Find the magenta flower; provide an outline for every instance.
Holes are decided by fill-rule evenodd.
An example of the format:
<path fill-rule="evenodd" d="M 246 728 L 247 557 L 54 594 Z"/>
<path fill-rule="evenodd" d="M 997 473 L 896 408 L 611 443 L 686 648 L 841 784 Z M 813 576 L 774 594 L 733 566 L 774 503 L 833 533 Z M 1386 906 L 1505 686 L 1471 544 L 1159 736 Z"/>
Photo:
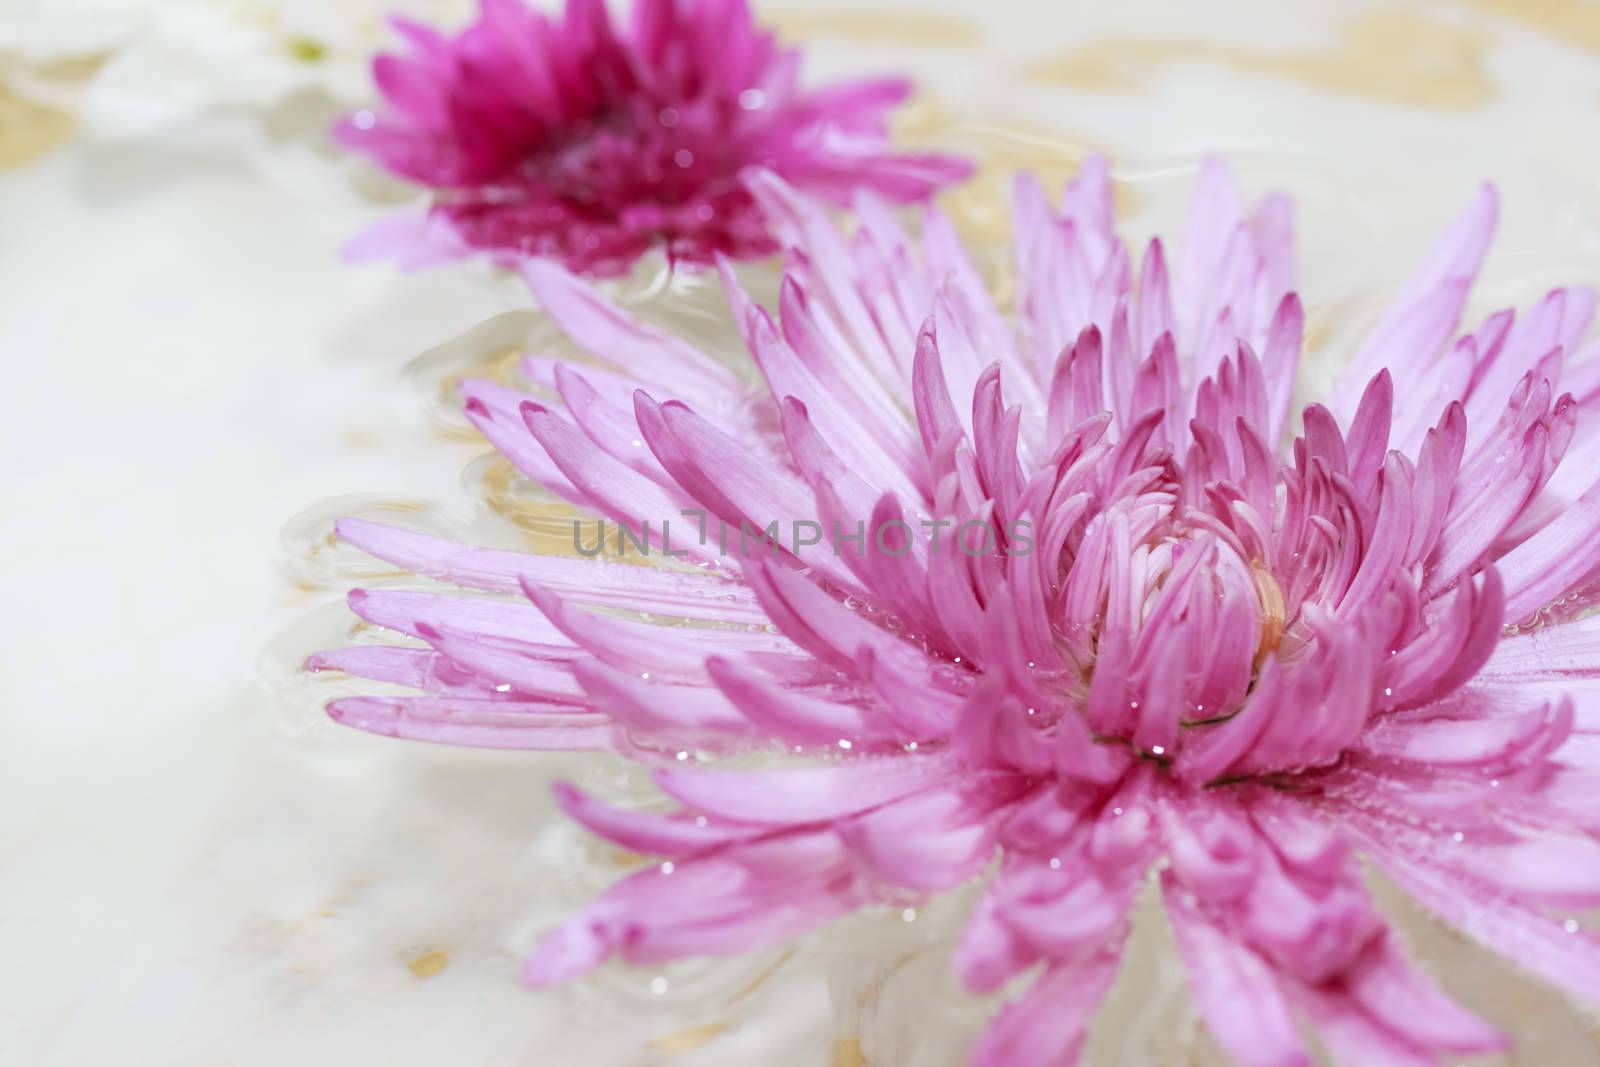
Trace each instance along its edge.
<path fill-rule="evenodd" d="M 626 31 L 615 30 L 602 0 L 568 0 L 564 16 L 553 21 L 517 0 L 482 0 L 478 20 L 454 38 L 402 19 L 394 21 L 413 49 L 408 55 L 382 55 L 373 63 L 376 80 L 390 106 L 388 114 L 359 113 L 341 123 L 335 134 L 345 147 L 370 155 L 389 171 L 438 191 L 429 217 L 394 219 L 355 243 L 353 254 L 395 256 L 416 265 L 481 249 L 506 262 L 530 256 L 558 259 L 572 269 L 606 275 L 622 273 L 644 252 L 659 245 L 673 261 L 708 263 L 718 254 L 741 258 L 768 255 L 779 247 L 740 173 L 752 165 L 768 169 L 800 188 L 844 203 L 855 189 L 869 189 L 896 201 L 915 201 L 970 173 L 967 162 L 943 155 L 897 153 L 887 145 L 887 114 L 910 94 L 910 83 L 894 78 L 846 83 L 808 92 L 798 85 L 800 56 L 754 25 L 744 0 L 638 0 Z"/>
<path fill-rule="evenodd" d="M 650 567 L 476 549 L 370 523 L 344 522 L 340 535 L 382 559 L 429 577 L 526 600 L 357 590 L 354 611 L 426 644 L 322 653 L 312 664 L 424 689 L 425 695 L 336 701 L 334 718 L 382 734 L 477 746 L 610 749 L 655 765 L 672 813 L 620 810 L 564 787 L 564 810 L 604 838 L 665 861 L 625 879 L 551 935 L 526 965 L 536 985 L 573 978 L 614 955 L 637 964 L 768 947 L 853 909 L 987 881 L 956 955 L 961 979 L 980 992 L 1031 977 L 972 1052 L 979 1067 L 1049 1067 L 1073 1063 L 1116 968 L 1134 893 L 1155 870 L 1199 1008 L 1219 1043 L 1250 1067 L 1309 1065 L 1304 1022 L 1346 1065 L 1419 1064 L 1501 1048 L 1506 1040 L 1416 970 L 1362 885 L 1360 854 L 1440 917 L 1556 987 L 1592 998 L 1600 987 L 1600 942 L 1569 916 L 1600 904 L 1600 624 L 1582 616 L 1600 569 L 1600 357 L 1577 346 L 1595 307 L 1590 290 L 1556 290 L 1528 313 L 1500 312 L 1459 337 L 1456 328 L 1496 219 L 1495 193 L 1483 190 L 1285 448 L 1303 316 L 1292 286 L 1292 221 L 1281 197 L 1246 212 L 1225 169 L 1207 165 L 1177 259 L 1154 240 L 1135 274 L 1113 227 L 1108 169 L 1096 160 L 1069 186 L 1059 215 L 1030 181 L 1017 188 L 1017 323 L 999 314 L 947 223 L 932 211 L 914 242 L 876 199 L 861 196 L 854 240 L 773 176 L 752 179 L 757 198 L 793 247 L 776 322 L 727 276 L 730 299 L 766 387 L 753 393 L 708 356 L 638 324 L 556 266 L 530 264 L 526 276 L 544 307 L 580 345 L 628 367 L 606 373 L 529 359 L 548 400 L 477 382 L 465 389 L 471 419 L 528 477 L 700 566 Z M 774 528 L 776 544 L 697 543 L 695 510 L 733 530 Z M 789 759 L 762 769 L 699 768 L 687 757 L 766 748 Z M 666 627 L 612 609 L 686 621 Z"/>

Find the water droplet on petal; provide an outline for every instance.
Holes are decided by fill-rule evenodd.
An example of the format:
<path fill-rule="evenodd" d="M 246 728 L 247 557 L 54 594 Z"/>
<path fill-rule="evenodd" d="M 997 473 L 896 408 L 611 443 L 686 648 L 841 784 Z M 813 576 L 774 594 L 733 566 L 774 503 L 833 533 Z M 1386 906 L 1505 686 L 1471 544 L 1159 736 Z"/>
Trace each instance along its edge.
<path fill-rule="evenodd" d="M 680 148 L 674 154 L 673 158 L 675 163 L 681 168 L 689 168 L 694 164 L 695 158 L 694 153 L 688 149 Z"/>
<path fill-rule="evenodd" d="M 353 115 L 351 121 L 354 127 L 361 130 L 368 130 L 373 128 L 376 123 L 376 118 L 375 113 L 369 110 L 360 110 Z"/>
<path fill-rule="evenodd" d="M 657 976 L 651 980 L 650 987 L 652 994 L 659 996 L 665 995 L 669 987 L 669 982 L 664 976 Z"/>
<path fill-rule="evenodd" d="M 740 107 L 746 110 L 758 110 L 766 104 L 766 93 L 762 90 L 753 88 L 742 91 L 739 95 L 738 100 Z"/>
<path fill-rule="evenodd" d="M 662 126 L 672 128 L 677 126 L 680 118 L 679 112 L 675 108 L 669 107 L 661 109 L 658 115 L 658 119 Z"/>

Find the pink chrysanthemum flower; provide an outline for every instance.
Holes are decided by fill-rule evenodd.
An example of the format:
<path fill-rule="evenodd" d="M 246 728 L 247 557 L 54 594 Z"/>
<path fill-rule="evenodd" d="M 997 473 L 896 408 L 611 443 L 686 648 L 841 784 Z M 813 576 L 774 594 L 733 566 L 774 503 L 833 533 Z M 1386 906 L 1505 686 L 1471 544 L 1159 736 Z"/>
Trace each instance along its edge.
<path fill-rule="evenodd" d="M 336 701 L 334 718 L 378 733 L 478 746 L 609 748 L 652 763 L 672 813 L 620 810 L 564 787 L 559 801 L 574 819 L 621 846 L 667 861 L 626 878 L 551 935 L 526 965 L 531 982 L 568 980 L 614 955 L 635 963 L 758 950 L 863 906 L 987 880 L 955 959 L 971 989 L 1023 988 L 973 1050 L 980 1067 L 1070 1065 L 1117 967 L 1135 891 L 1156 873 L 1199 1010 L 1222 1047 L 1251 1067 L 1307 1065 L 1306 1023 L 1345 1065 L 1416 1064 L 1503 1047 L 1505 1040 L 1415 969 L 1364 888 L 1359 854 L 1444 920 L 1564 991 L 1600 992 L 1600 942 L 1570 916 L 1600 903 L 1599 620 L 1582 616 L 1600 565 L 1600 358 L 1577 347 L 1596 303 L 1588 289 L 1555 290 L 1533 310 L 1455 332 L 1496 218 L 1496 196 L 1485 188 L 1286 446 L 1302 330 L 1287 202 L 1272 197 L 1247 214 L 1225 169 L 1205 167 L 1178 257 L 1152 241 L 1136 273 L 1114 231 L 1107 168 L 1096 160 L 1069 186 L 1060 213 L 1027 181 L 1017 193 L 1017 324 L 1000 315 L 947 223 L 931 211 L 916 242 L 875 199 L 861 197 L 853 239 L 772 176 L 751 185 L 793 248 L 776 322 L 727 278 L 734 311 L 767 387 L 754 393 L 709 357 L 640 325 L 560 269 L 535 263 L 526 274 L 547 312 L 581 345 L 628 368 L 603 373 L 531 359 L 526 368 L 559 402 L 480 383 L 465 390 L 475 424 L 530 478 L 659 544 L 663 518 L 697 567 L 650 567 L 482 550 L 363 522 L 341 524 L 342 537 L 407 570 L 526 601 L 366 590 L 350 597 L 360 617 L 423 639 L 427 648 L 363 647 L 321 654 L 312 664 L 421 688 L 425 696 Z M 736 529 L 808 519 L 846 539 L 780 536 L 732 564 L 684 533 L 696 508 Z M 740 752 L 765 745 L 797 764 L 737 769 L 695 766 L 678 753 Z M 610 609 L 688 620 L 664 627 Z"/>
<path fill-rule="evenodd" d="M 970 173 L 969 164 L 952 156 L 898 153 L 887 145 L 886 117 L 911 92 L 908 81 L 890 78 L 845 83 L 807 92 L 798 85 L 800 56 L 754 25 L 744 0 L 637 0 L 627 29 L 614 29 L 603 0 L 568 0 L 563 17 L 551 19 L 516 0 L 483 0 L 478 19 L 455 38 L 400 18 L 394 22 L 411 46 L 410 54 L 378 56 L 373 72 L 390 108 L 384 115 L 361 111 L 337 127 L 338 140 L 404 178 L 438 190 L 429 216 L 392 220 L 355 243 L 353 255 L 396 256 L 415 265 L 480 250 L 506 261 L 535 256 L 558 260 L 575 270 L 607 275 L 624 272 L 643 252 L 659 245 L 673 261 L 708 263 L 718 254 L 742 258 L 770 254 L 778 244 L 739 174 L 752 165 L 771 170 L 801 189 L 842 202 L 862 187 L 897 201 L 915 201 Z"/>

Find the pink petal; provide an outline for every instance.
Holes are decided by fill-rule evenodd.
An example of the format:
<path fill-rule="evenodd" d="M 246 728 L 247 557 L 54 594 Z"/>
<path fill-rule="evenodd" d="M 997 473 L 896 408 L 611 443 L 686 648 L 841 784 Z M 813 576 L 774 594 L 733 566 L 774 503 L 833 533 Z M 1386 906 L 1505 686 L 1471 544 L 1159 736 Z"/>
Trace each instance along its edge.
<path fill-rule="evenodd" d="M 1071 1067 L 1078 1063 L 1093 1015 L 1115 976 L 1119 959 L 1113 952 L 1107 952 L 1081 962 L 1057 965 L 1046 970 L 1019 999 L 1005 1006 L 972 1051 L 972 1067 Z"/>
<path fill-rule="evenodd" d="M 1299 1036 L 1281 988 L 1272 968 L 1254 952 L 1232 939 L 1200 911 L 1171 875 L 1163 878 L 1163 897 L 1199 1010 L 1217 1043 L 1244 1067 L 1309 1067 L 1311 1059 Z"/>
<path fill-rule="evenodd" d="M 789 825 L 827 821 L 871 809 L 936 785 L 952 763 L 945 755 L 853 761 L 840 765 L 787 770 L 746 772 L 665 770 L 655 777 L 662 790 L 691 809 L 743 824 Z"/>
<path fill-rule="evenodd" d="M 342 519 L 334 527 L 340 538 L 401 569 L 466 587 L 498 592 L 519 592 L 523 578 L 553 592 L 587 603 L 667 615 L 749 623 L 765 623 L 765 617 L 746 588 L 708 572 L 680 573 L 657 568 L 472 547 L 417 532 L 356 519 Z M 692 530 L 692 520 L 685 520 L 685 530 Z"/>

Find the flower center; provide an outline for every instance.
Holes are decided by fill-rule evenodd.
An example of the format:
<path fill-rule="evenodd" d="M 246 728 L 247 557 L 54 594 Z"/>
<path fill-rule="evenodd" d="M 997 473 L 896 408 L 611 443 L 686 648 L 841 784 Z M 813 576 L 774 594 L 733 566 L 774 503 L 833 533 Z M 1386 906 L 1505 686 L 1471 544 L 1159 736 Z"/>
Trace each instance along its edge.
<path fill-rule="evenodd" d="M 587 122 L 564 131 L 559 140 L 543 143 L 525 156 L 520 168 L 520 178 L 575 205 L 589 206 L 610 216 L 624 207 L 650 205 L 668 208 L 698 201 L 733 187 L 740 162 L 728 143 L 726 121 L 712 119 L 728 109 L 716 101 L 697 101 L 679 106 L 660 106 L 645 99 L 606 109 Z M 664 216 L 657 222 L 646 220 L 645 224 L 666 227 L 670 221 Z"/>
<path fill-rule="evenodd" d="M 1254 664 L 1258 668 L 1265 657 L 1278 649 L 1283 638 L 1285 623 L 1285 604 L 1282 589 L 1272 572 L 1263 564 L 1256 562 L 1251 565 L 1262 610 L 1260 636 Z"/>
<path fill-rule="evenodd" d="M 1235 773 L 1271 773 L 1330 762 L 1352 742 L 1378 699 L 1385 656 L 1404 608 L 1400 598 L 1378 596 L 1391 610 L 1368 616 L 1349 601 L 1354 575 L 1349 546 L 1365 544 L 1352 516 L 1329 509 L 1304 525 L 1319 546 L 1304 545 L 1280 513 L 1285 498 L 1260 490 L 1252 498 L 1213 481 L 1197 488 L 1171 458 L 1153 454 L 1142 476 L 1119 478 L 1121 493 L 1090 514 L 1065 541 L 1057 570 L 1054 634 L 1067 669 L 1065 693 L 1037 694 L 1032 718 L 1047 730 L 1068 715 L 1081 716 L 1091 738 L 1102 745 L 1125 746 L 1182 774 L 1195 750 L 1217 749 L 1225 736 L 1230 759 L 1210 761 Z M 1263 715 L 1276 720 L 1269 731 L 1260 728 Z"/>

